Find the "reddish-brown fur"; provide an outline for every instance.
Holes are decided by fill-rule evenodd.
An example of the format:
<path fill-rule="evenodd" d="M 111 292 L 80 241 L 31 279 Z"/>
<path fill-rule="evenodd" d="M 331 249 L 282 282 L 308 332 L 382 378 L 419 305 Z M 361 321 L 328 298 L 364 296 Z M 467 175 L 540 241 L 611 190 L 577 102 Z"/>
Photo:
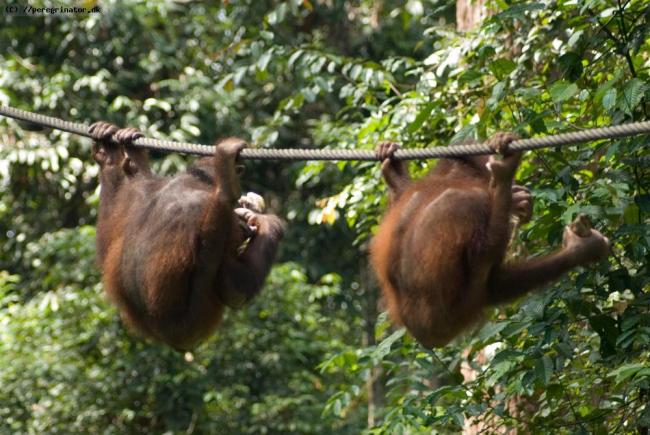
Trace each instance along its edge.
<path fill-rule="evenodd" d="M 417 181 L 411 181 L 405 165 L 391 158 L 398 145 L 388 142 L 379 144 L 377 152 L 382 161 L 382 172 L 389 188 L 390 206 L 371 244 L 371 260 L 379 281 L 389 313 L 394 322 L 404 325 L 420 343 L 428 347 L 444 345 L 480 318 L 484 307 L 510 301 L 537 287 L 544 285 L 576 266 L 599 260 L 608 254 L 609 241 L 580 218 L 564 231 L 564 247 L 553 254 L 512 264 L 503 264 L 512 230 L 512 217 L 524 223 L 531 218 L 532 198 L 525 188 L 512 184 L 521 157 L 520 153 L 508 152 L 506 147 L 516 136 L 502 133 L 491 139 L 492 148 L 505 155 L 502 160 L 480 156 L 441 160 L 429 174 Z"/>
<path fill-rule="evenodd" d="M 241 193 L 235 169 L 235 159 L 246 143 L 235 137 L 217 143 L 215 156 L 201 159 L 187 171 L 170 178 L 158 177 L 151 173 L 145 151 L 124 147 L 140 135 L 133 129 L 120 129 L 105 123 L 96 123 L 90 129 L 96 141 L 95 158 L 100 165 L 101 194 L 97 230 L 98 263 L 103 267 L 104 285 L 109 296 L 117 305 L 126 323 L 141 334 L 166 343 L 177 349 L 189 349 L 210 335 L 220 322 L 224 306 L 239 306 L 259 292 L 269 271 L 283 232 L 281 219 L 269 214 L 261 214 L 259 210 L 234 207 Z M 238 249 L 252 233 L 252 237 L 244 253 L 239 254 Z M 115 133 L 119 144 L 110 144 L 110 138 Z"/>

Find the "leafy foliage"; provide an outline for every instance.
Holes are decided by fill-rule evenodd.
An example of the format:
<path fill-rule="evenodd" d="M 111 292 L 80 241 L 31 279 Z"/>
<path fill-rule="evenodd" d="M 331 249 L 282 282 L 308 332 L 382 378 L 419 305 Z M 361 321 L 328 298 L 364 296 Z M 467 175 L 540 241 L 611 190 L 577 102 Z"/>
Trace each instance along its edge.
<path fill-rule="evenodd" d="M 97 202 L 97 168 L 89 158 L 90 142 L 61 132 L 44 132 L 0 118 L 0 411 L 0 432 L 29 432 L 348 433 L 456 432 L 469 425 L 490 432 L 505 428 L 535 433 L 619 433 L 648 430 L 650 315 L 650 175 L 647 137 L 625 138 L 528 154 L 518 176 L 534 192 L 536 218 L 519 232 L 518 255 L 541 253 L 560 243 L 562 229 L 577 213 L 586 212 L 615 245 L 610 261 L 574 273 L 546 291 L 487 314 L 486 324 L 443 349 L 426 350 L 376 312 L 376 291 L 366 269 L 365 248 L 386 202 L 377 164 L 365 162 L 248 162 L 243 187 L 263 193 L 271 207 L 285 216 L 290 226 L 280 261 L 262 295 L 245 310 L 230 313 L 216 337 L 190 355 L 180 355 L 125 333 L 114 310 L 103 301 L 92 245 Z M 151 137 L 207 143 L 220 136 L 240 135 L 260 146 L 372 149 L 379 139 L 395 139 L 410 147 L 437 146 L 511 129 L 523 135 L 539 135 L 648 119 L 650 2 L 593 0 L 491 1 L 492 14 L 474 32 L 455 32 L 454 0 L 368 1 L 243 1 L 231 2 L 102 2 L 102 14 L 0 16 L 0 102 L 80 122 L 102 119 L 139 128 Z M 185 157 L 155 154 L 154 170 L 167 175 L 185 167 Z M 412 162 L 411 173 L 424 174 L 435 162 Z"/>

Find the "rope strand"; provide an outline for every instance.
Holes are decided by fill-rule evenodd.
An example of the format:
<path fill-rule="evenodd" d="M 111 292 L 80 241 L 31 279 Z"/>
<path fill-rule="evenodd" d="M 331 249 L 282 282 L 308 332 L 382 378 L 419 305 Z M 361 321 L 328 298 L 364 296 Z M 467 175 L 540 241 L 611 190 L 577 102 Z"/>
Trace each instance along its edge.
<path fill-rule="evenodd" d="M 650 133 L 650 121 L 638 122 L 546 136 L 516 140 L 509 145 L 510 150 L 520 151 L 560 146 L 591 141 Z M 352 160 L 374 161 L 378 160 L 374 152 L 370 150 L 297 149 L 263 149 L 245 148 L 239 156 L 244 159 L 273 160 L 331 160 L 335 161 Z M 459 145 L 414 149 L 401 149 L 394 154 L 397 160 L 411 160 L 486 154 L 494 153 L 486 143 L 471 143 Z M 6 106 L 0 106 L 0 115 L 91 138 L 86 124 L 70 122 L 59 119 Z M 144 137 L 134 140 L 133 146 L 163 151 L 178 152 L 199 155 L 214 155 L 214 146 L 154 139 Z"/>

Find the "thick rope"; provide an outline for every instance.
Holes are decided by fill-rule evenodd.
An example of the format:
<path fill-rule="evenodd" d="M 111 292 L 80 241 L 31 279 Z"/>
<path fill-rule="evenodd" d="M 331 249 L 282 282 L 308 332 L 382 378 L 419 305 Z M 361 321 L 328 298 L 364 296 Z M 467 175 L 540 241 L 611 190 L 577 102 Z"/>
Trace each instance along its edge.
<path fill-rule="evenodd" d="M 645 121 L 547 136 L 516 140 L 510 144 L 509 150 L 521 151 L 549 147 L 553 147 L 604 139 L 622 137 L 650 133 L 650 121 Z M 276 160 L 355 160 L 374 161 L 378 160 L 374 151 L 366 150 L 299 149 L 263 149 L 245 148 L 240 155 L 243 159 Z M 452 146 L 415 149 L 402 149 L 397 151 L 394 157 L 399 160 L 411 160 L 470 155 L 493 154 L 491 148 L 486 143 L 472 143 Z M 59 119 L 21 110 L 6 106 L 0 106 L 0 115 L 64 131 L 91 138 L 87 124 L 69 122 Z M 214 155 L 214 146 L 144 138 L 133 140 L 133 146 L 165 151 L 186 153 L 200 155 Z"/>

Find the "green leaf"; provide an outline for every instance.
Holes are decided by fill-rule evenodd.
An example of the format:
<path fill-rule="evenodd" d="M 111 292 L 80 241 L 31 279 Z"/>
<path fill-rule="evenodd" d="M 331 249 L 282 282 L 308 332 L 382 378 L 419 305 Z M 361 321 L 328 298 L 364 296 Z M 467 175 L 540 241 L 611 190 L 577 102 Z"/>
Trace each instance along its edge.
<path fill-rule="evenodd" d="M 552 85 L 549 89 L 550 94 L 553 101 L 558 104 L 569 99 L 578 93 L 579 90 L 577 85 L 573 83 L 569 83 L 565 81 L 558 81 Z"/>
<path fill-rule="evenodd" d="M 580 31 L 575 31 L 571 36 L 567 42 L 568 47 L 574 47 L 579 41 L 581 37 L 584 33 L 584 30 L 578 30 Z"/>
<path fill-rule="evenodd" d="M 403 328 L 396 331 L 380 343 L 377 346 L 377 347 L 373 353 L 373 357 L 380 361 L 389 353 L 393 344 L 398 340 L 403 337 L 405 333 L 405 329 Z"/>
<path fill-rule="evenodd" d="M 514 5 L 505 10 L 497 15 L 498 18 L 505 19 L 514 19 L 525 20 L 527 12 L 538 10 L 543 10 L 546 6 L 542 3 L 538 2 L 524 3 Z"/>
<path fill-rule="evenodd" d="M 523 359 L 523 354 L 519 351 L 510 349 L 506 349 L 501 351 L 494 356 L 491 363 L 494 366 L 504 362 L 510 361 L 519 362 Z"/>
<path fill-rule="evenodd" d="M 432 111 L 437 104 L 435 103 L 427 103 L 418 114 L 414 120 L 407 127 L 407 132 L 412 134 L 416 132 L 429 117 Z"/>
<path fill-rule="evenodd" d="M 472 85 L 475 84 L 480 83 L 480 81 L 483 76 L 483 74 L 475 69 L 470 69 L 463 72 L 459 77 L 459 83 L 464 84 L 468 84 Z"/>
<path fill-rule="evenodd" d="M 602 104 L 604 109 L 609 111 L 613 109 L 615 107 L 617 98 L 617 90 L 614 88 L 610 88 L 612 89 L 607 90 L 603 96 L 602 100 Z"/>
<path fill-rule="evenodd" d="M 496 60 L 488 65 L 490 70 L 494 74 L 497 79 L 501 80 L 513 71 L 516 67 L 516 63 L 508 59 L 502 58 Z"/>
<path fill-rule="evenodd" d="M 630 364 L 627 364 L 619 367 L 608 374 L 609 377 L 615 377 L 615 382 L 619 383 L 628 379 L 634 376 L 643 369 L 646 368 L 646 365 L 642 363 L 634 363 Z"/>
<path fill-rule="evenodd" d="M 483 341 L 490 338 L 494 337 L 506 327 L 511 323 L 506 321 L 504 322 L 489 322 L 479 331 L 478 336 L 479 340 Z"/>
<path fill-rule="evenodd" d="M 553 365 L 552 361 L 548 356 L 544 355 L 543 357 L 536 360 L 535 368 L 535 372 L 537 380 L 543 385 L 547 385 L 550 381 L 553 369 Z"/>
<path fill-rule="evenodd" d="M 461 399 L 466 397 L 466 392 L 463 387 L 458 386 L 451 385 L 438 388 L 430 394 L 427 398 L 427 402 L 434 403 L 441 398 L 444 397 L 451 399 L 454 398 Z"/>
<path fill-rule="evenodd" d="M 574 52 L 568 52 L 560 56 L 558 59 L 563 71 L 563 76 L 571 81 L 575 81 L 579 79 L 583 71 L 582 60 L 581 56 Z"/>
<path fill-rule="evenodd" d="M 589 322 L 592 328 L 599 334 L 601 343 L 600 344 L 600 352 L 605 356 L 609 356 L 614 354 L 616 350 L 616 342 L 618 334 L 618 328 L 614 319 L 606 315 L 600 315 L 589 318 Z"/>
<path fill-rule="evenodd" d="M 263 30 L 261 30 L 260 33 L 260 37 L 265 40 L 268 41 L 272 41 L 274 37 L 274 34 L 271 32 Z"/>
<path fill-rule="evenodd" d="M 258 68 L 263 71 L 265 71 L 266 70 L 269 63 L 272 58 L 273 52 L 273 47 L 262 54 L 259 59 L 257 63 Z"/>
<path fill-rule="evenodd" d="M 629 204 L 625 209 L 623 213 L 624 222 L 627 224 L 639 224 L 639 209 L 638 205 L 634 204 Z"/>
<path fill-rule="evenodd" d="M 467 142 L 473 140 L 475 136 L 476 130 L 476 124 L 470 124 L 463 127 L 451 138 L 450 142 L 451 144 Z"/>
<path fill-rule="evenodd" d="M 303 49 L 298 49 L 292 53 L 287 62 L 288 67 L 293 67 L 295 63 L 304 53 Z"/>
<path fill-rule="evenodd" d="M 495 84 L 492 90 L 492 94 L 488 100 L 487 103 L 491 108 L 495 108 L 503 98 L 505 94 L 505 82 L 502 81 Z"/>
<path fill-rule="evenodd" d="M 627 113 L 631 114 L 641 101 L 644 95 L 647 86 L 641 79 L 635 78 L 628 82 L 625 86 L 623 90 L 623 94 L 620 102 L 619 103 L 619 107 Z"/>

